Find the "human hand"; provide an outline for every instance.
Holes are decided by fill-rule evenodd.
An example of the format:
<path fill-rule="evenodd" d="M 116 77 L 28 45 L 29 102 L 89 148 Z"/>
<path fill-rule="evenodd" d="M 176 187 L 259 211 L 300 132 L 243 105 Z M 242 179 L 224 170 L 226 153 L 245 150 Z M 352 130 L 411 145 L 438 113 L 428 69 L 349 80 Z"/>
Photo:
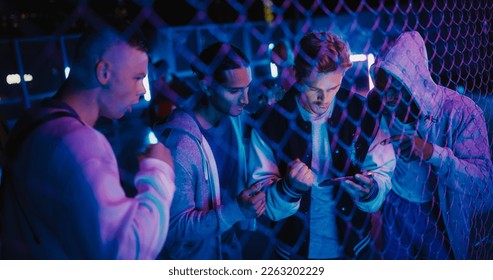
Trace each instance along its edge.
<path fill-rule="evenodd" d="M 260 191 L 256 185 L 254 185 L 249 188 L 243 190 L 237 197 L 237 201 L 240 209 L 246 218 L 254 218 L 258 217 L 262 215 L 266 208 L 266 197 L 264 192 Z"/>
<path fill-rule="evenodd" d="M 433 153 L 433 145 L 418 136 L 412 135 L 397 135 L 390 138 L 389 137 L 389 141 L 395 145 L 397 154 L 400 157 L 405 161 L 422 160 L 429 160 Z"/>
<path fill-rule="evenodd" d="M 171 151 L 165 146 L 161 143 L 160 142 L 158 143 L 149 145 L 146 149 L 144 153 L 138 155 L 138 157 L 139 161 L 140 161 L 146 158 L 155 158 L 163 161 L 170 165 L 173 169 L 173 159 L 171 153 Z"/>
<path fill-rule="evenodd" d="M 286 179 L 286 182 L 289 187 L 296 189 L 300 191 L 306 191 L 311 188 L 314 181 L 314 174 L 308 166 L 298 159 L 297 159 L 289 163 L 288 169 L 289 167 L 289 172 Z"/>
<path fill-rule="evenodd" d="M 373 177 L 373 173 L 370 171 L 364 171 L 364 172 L 356 174 L 343 181 L 342 181 L 341 185 L 346 192 L 355 200 L 363 200 L 371 196 L 371 192 L 372 194 L 378 190 L 378 186 L 376 182 Z"/>

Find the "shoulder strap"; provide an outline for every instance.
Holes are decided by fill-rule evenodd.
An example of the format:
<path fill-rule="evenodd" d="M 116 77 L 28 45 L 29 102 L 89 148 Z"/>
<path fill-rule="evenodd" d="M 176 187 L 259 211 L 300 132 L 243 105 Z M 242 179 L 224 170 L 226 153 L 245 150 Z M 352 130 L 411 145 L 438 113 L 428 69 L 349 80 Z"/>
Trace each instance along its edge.
<path fill-rule="evenodd" d="M 17 153 L 24 141 L 29 135 L 33 131 L 38 127 L 43 124 L 51 120 L 63 117 L 71 117 L 78 118 L 72 112 L 66 111 L 57 111 L 52 113 L 51 113 L 27 123 L 25 127 L 16 134 L 13 138 L 8 140 L 8 148 L 6 152 L 7 158 L 13 158 Z"/>
<path fill-rule="evenodd" d="M 51 120 L 63 117 L 73 117 L 80 121 L 80 120 L 76 113 L 69 110 L 62 110 L 53 112 L 36 119 L 26 119 L 24 123 L 17 133 L 8 139 L 6 153 L 5 162 L 2 173 L 0 188 L 0 212 L 2 212 L 4 197 L 8 189 L 12 191 L 15 201 L 19 207 L 20 210 L 30 229 L 34 239 L 37 244 L 41 242 L 38 235 L 36 234 L 32 225 L 28 218 L 26 213 L 19 200 L 14 186 L 11 181 L 11 163 L 24 142 L 31 132 L 41 125 Z"/>

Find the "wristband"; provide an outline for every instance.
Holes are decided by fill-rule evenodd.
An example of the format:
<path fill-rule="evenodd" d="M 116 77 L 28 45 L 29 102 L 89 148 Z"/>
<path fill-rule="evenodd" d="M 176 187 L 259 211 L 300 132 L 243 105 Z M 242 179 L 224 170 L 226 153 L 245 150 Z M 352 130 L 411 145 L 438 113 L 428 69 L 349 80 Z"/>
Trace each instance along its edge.
<path fill-rule="evenodd" d="M 298 201 L 301 197 L 302 193 L 296 190 L 297 189 L 293 190 L 291 187 L 290 188 L 286 182 L 287 181 L 283 179 L 277 182 L 276 188 L 280 196 L 285 200 L 289 202 L 293 202 Z"/>

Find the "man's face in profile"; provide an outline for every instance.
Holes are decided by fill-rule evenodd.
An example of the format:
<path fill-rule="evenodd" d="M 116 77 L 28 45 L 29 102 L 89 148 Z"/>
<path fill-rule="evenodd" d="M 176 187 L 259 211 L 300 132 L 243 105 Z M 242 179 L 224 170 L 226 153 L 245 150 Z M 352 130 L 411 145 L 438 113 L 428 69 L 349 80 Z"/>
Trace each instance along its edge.
<path fill-rule="evenodd" d="M 132 110 L 131 107 L 139 102 L 141 96 L 145 94 L 146 90 L 143 81 L 147 74 L 148 58 L 146 53 L 123 43 L 114 45 L 105 54 L 100 63 L 105 63 L 106 78 L 104 87 L 105 93 L 101 95 L 100 101 L 101 115 L 111 119 L 118 119 L 124 116 L 125 113 Z"/>

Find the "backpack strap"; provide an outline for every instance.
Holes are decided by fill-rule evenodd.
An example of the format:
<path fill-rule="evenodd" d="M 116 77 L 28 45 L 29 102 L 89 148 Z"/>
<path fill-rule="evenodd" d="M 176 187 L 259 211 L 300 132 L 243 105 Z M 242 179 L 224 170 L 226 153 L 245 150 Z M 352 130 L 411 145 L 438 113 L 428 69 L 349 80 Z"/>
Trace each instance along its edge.
<path fill-rule="evenodd" d="M 24 209 L 21 204 L 17 194 L 12 179 L 11 181 L 12 173 L 12 162 L 28 136 L 38 127 L 52 120 L 64 117 L 73 117 L 83 123 L 73 109 L 67 106 L 69 108 L 61 108 L 58 106 L 51 106 L 49 101 L 41 105 L 43 107 L 50 107 L 59 108 L 63 110 L 53 112 L 40 117 L 36 119 L 34 114 L 29 114 L 29 116 L 21 121 L 19 129 L 15 134 L 10 135 L 6 145 L 5 162 L 2 173 L 0 189 L 0 213 L 3 209 L 3 204 L 7 190 L 11 191 L 18 206 L 31 231 L 33 238 L 37 244 L 41 243 L 39 236 L 35 232 L 31 222 L 30 222 Z"/>
<path fill-rule="evenodd" d="M 57 111 L 46 115 L 38 119 L 34 120 L 27 124 L 27 126 L 11 139 L 9 139 L 7 147 L 8 147 L 7 152 L 6 150 L 7 159 L 10 159 L 16 156 L 17 153 L 27 137 L 38 127 L 43 124 L 51 120 L 63 117 L 72 117 L 79 118 L 76 116 L 74 116 L 72 112 L 64 111 Z"/>

